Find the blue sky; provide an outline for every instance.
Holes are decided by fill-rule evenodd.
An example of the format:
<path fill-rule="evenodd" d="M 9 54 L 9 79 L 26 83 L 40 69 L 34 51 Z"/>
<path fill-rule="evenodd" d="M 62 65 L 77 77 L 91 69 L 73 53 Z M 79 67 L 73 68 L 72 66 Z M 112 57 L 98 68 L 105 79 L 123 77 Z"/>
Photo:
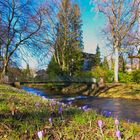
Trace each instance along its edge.
<path fill-rule="evenodd" d="M 83 22 L 83 35 L 84 47 L 84 51 L 90 53 L 95 53 L 96 48 L 97 44 L 100 46 L 102 53 L 104 49 L 103 49 L 105 44 L 104 41 L 103 37 L 101 33 L 101 31 L 105 23 L 105 19 L 102 14 L 97 14 L 93 9 L 93 5 L 90 4 L 90 0 L 79 0 L 79 3 L 81 11 L 81 15 Z"/>

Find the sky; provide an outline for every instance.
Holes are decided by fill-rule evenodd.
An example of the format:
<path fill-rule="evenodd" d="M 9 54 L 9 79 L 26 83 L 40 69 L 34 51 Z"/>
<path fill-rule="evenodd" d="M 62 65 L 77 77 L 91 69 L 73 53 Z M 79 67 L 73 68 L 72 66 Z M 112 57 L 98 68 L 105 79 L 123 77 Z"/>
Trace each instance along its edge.
<path fill-rule="evenodd" d="M 93 5 L 90 4 L 90 0 L 79 0 L 79 3 L 81 11 L 81 15 L 83 22 L 83 37 L 84 47 L 84 51 L 90 53 L 95 53 L 96 48 L 97 44 L 98 44 L 101 49 L 102 53 L 103 52 L 105 43 L 104 44 L 104 39 L 102 35 L 101 31 L 104 26 L 105 22 L 105 19 L 103 15 L 95 13 L 93 9 Z"/>
<path fill-rule="evenodd" d="M 102 53 L 103 52 L 105 52 L 101 54 L 104 55 L 106 54 L 105 46 L 105 42 L 103 37 L 101 33 L 102 28 L 103 28 L 105 23 L 105 19 L 103 15 L 95 13 L 93 9 L 93 5 L 90 4 L 90 0 L 76 0 L 80 8 L 81 12 L 81 18 L 83 22 L 83 28 L 82 26 L 83 34 L 84 50 L 84 52 L 91 53 L 95 53 L 95 51 L 98 43 Z M 37 63 L 35 59 L 33 57 L 32 60 L 30 63 L 30 67 L 37 69 Z M 44 0 L 40 0 L 42 1 Z"/>

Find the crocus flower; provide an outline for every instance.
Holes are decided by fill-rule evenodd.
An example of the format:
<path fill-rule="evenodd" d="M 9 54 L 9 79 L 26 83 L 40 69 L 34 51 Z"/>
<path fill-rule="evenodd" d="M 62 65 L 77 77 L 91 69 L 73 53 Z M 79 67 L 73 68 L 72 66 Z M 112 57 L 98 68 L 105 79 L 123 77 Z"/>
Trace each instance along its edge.
<path fill-rule="evenodd" d="M 42 98 L 42 99 L 44 102 L 47 101 L 47 97 L 46 99 L 43 95 Z"/>
<path fill-rule="evenodd" d="M 98 120 L 98 124 L 99 128 L 102 128 L 103 123 L 102 120 Z"/>
<path fill-rule="evenodd" d="M 14 108 L 11 112 L 11 113 L 13 117 L 15 113 Z"/>
<path fill-rule="evenodd" d="M 37 134 L 40 140 L 44 139 L 43 138 L 43 131 L 39 131 Z"/>
<path fill-rule="evenodd" d="M 63 106 L 59 107 L 59 113 L 62 114 L 63 108 L 61 107 Z"/>
<path fill-rule="evenodd" d="M 55 106 L 55 102 L 53 102 L 52 101 L 51 106 Z"/>
<path fill-rule="evenodd" d="M 117 128 L 118 131 L 119 129 L 119 121 L 116 117 L 115 122 L 115 124 Z"/>
<path fill-rule="evenodd" d="M 77 108 L 81 110 L 82 108 L 83 107 L 79 107 Z"/>
<path fill-rule="evenodd" d="M 40 103 L 38 102 L 36 102 L 35 105 L 35 107 L 39 108 L 40 107 Z"/>
<path fill-rule="evenodd" d="M 87 111 L 88 107 L 87 109 L 87 105 L 86 105 L 82 107 L 83 111 Z"/>
<path fill-rule="evenodd" d="M 59 105 L 60 105 L 60 102 L 57 101 L 56 104 Z"/>
<path fill-rule="evenodd" d="M 121 140 L 121 133 L 118 129 L 116 132 L 117 139 L 118 138 L 120 140 Z"/>
<path fill-rule="evenodd" d="M 116 117 L 115 121 L 115 125 L 119 125 L 119 121 Z"/>
<path fill-rule="evenodd" d="M 57 104 L 56 101 L 54 101 L 54 100 L 50 102 L 50 106 L 53 107 Z"/>
<path fill-rule="evenodd" d="M 52 123 L 52 118 L 49 118 L 49 121 L 51 125 Z"/>
<path fill-rule="evenodd" d="M 102 112 L 101 111 L 102 115 L 103 115 L 107 117 L 111 116 L 111 111 L 105 110 Z"/>
<path fill-rule="evenodd" d="M 68 102 L 69 107 L 72 103 L 71 100 L 70 102 Z"/>
<path fill-rule="evenodd" d="M 104 136 L 102 128 L 103 124 L 102 120 L 98 120 L 98 125 L 100 129 L 101 134 L 104 138 Z"/>

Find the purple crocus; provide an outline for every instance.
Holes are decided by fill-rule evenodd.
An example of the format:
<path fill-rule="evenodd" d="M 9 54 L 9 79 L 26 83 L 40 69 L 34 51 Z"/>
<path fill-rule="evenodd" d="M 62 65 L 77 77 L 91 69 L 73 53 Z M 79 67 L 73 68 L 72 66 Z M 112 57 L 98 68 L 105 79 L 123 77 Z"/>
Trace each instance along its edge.
<path fill-rule="evenodd" d="M 51 125 L 52 123 L 52 118 L 50 116 L 49 121 Z"/>
<path fill-rule="evenodd" d="M 100 129 L 101 135 L 104 136 L 102 128 L 103 124 L 102 120 L 98 120 L 98 125 Z"/>
<path fill-rule="evenodd" d="M 68 105 L 71 106 L 72 102 L 70 102 L 72 101 L 68 102 Z"/>
<path fill-rule="evenodd" d="M 117 130 L 116 133 L 117 138 L 120 140 L 121 140 L 121 134 L 120 130 Z"/>
<path fill-rule="evenodd" d="M 85 106 L 82 107 L 83 111 L 87 111 L 88 108 L 86 104 Z"/>
<path fill-rule="evenodd" d="M 41 140 L 43 139 L 43 131 L 40 131 L 37 133 L 39 140 Z"/>
<path fill-rule="evenodd" d="M 59 113 L 62 114 L 63 109 L 61 105 L 59 108 Z"/>
<path fill-rule="evenodd" d="M 115 121 L 115 125 L 117 125 L 118 127 L 119 123 L 119 121 L 116 117 Z"/>
<path fill-rule="evenodd" d="M 102 112 L 101 113 L 101 114 L 107 117 L 111 116 L 111 111 L 105 110 Z"/>
<path fill-rule="evenodd" d="M 50 105 L 52 107 L 56 106 L 55 105 L 55 102 L 51 102 Z"/>
<path fill-rule="evenodd" d="M 53 101 L 51 105 L 54 106 L 57 104 L 54 102 Z"/>
<path fill-rule="evenodd" d="M 116 117 L 115 122 L 115 124 L 118 131 L 119 129 L 119 121 Z"/>
<path fill-rule="evenodd" d="M 39 108 L 40 107 L 40 103 L 38 102 L 36 102 L 35 105 L 36 108 Z"/>
<path fill-rule="evenodd" d="M 103 123 L 102 120 L 98 120 L 98 124 L 99 128 L 102 128 Z"/>

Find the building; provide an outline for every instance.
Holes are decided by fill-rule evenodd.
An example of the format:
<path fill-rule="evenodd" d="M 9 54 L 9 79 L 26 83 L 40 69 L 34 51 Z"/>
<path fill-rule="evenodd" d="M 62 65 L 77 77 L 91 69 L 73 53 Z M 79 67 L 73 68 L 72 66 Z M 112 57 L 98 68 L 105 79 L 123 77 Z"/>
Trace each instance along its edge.
<path fill-rule="evenodd" d="M 86 71 L 91 70 L 94 65 L 95 58 L 95 54 L 85 53 L 87 52 L 82 52 L 84 60 L 83 65 L 83 70 Z"/>

